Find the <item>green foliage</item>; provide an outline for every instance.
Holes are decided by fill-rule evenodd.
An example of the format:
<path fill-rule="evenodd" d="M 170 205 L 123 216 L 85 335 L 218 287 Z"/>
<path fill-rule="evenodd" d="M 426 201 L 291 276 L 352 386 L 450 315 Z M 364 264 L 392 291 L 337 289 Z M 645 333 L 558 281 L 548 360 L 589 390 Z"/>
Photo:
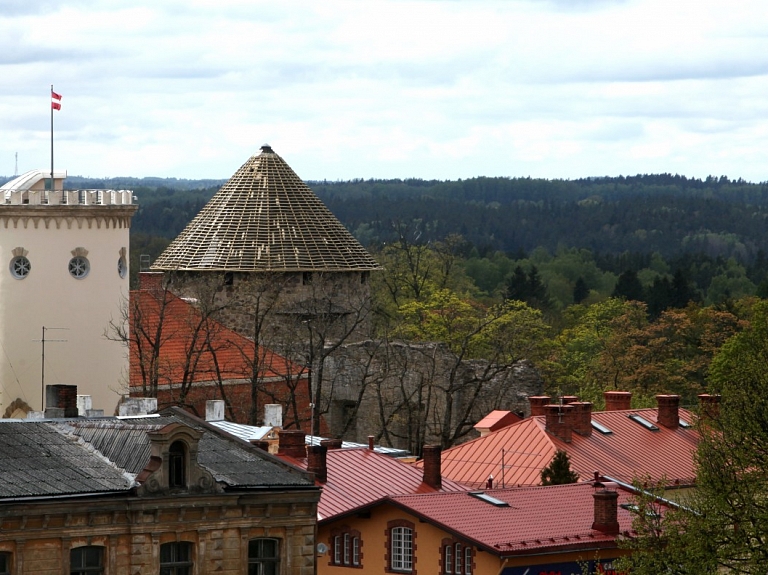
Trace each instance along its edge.
<path fill-rule="evenodd" d="M 550 463 L 541 472 L 541 485 L 560 485 L 574 483 L 579 480 L 579 475 L 570 469 L 570 459 L 566 452 L 561 450 L 557 450 Z"/>

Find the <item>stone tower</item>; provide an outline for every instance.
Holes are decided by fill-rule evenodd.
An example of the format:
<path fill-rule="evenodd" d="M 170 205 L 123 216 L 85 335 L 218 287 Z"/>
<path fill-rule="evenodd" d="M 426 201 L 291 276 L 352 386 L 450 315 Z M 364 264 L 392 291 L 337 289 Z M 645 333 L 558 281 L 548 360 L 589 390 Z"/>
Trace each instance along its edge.
<path fill-rule="evenodd" d="M 218 317 L 229 327 L 252 339 L 257 339 L 278 350 L 289 348 L 292 338 L 320 337 L 325 341 L 365 331 L 370 298 L 369 277 L 371 271 L 381 269 L 378 264 L 279 155 L 266 144 L 238 170 L 152 265 L 152 271 L 165 272 L 169 288 L 178 295 L 194 298 L 202 305 L 214 306 Z"/>
<path fill-rule="evenodd" d="M 127 389 L 128 358 L 126 347 L 105 337 L 111 322 L 120 323 L 128 293 L 129 229 L 135 209 L 132 192 L 98 190 L 62 191 L 66 171 L 54 173 L 54 191 L 44 190 L 50 172 L 35 170 L 22 175 L 0 187 L 0 250 L 6 263 L 0 277 L 0 417 L 19 417 L 30 411 L 41 411 L 44 407 L 43 375 L 45 384 L 77 385 L 77 393 L 92 396 L 92 407 L 111 415 L 120 397 Z M 44 327 L 46 340 L 44 373 L 42 367 L 42 349 Z"/>

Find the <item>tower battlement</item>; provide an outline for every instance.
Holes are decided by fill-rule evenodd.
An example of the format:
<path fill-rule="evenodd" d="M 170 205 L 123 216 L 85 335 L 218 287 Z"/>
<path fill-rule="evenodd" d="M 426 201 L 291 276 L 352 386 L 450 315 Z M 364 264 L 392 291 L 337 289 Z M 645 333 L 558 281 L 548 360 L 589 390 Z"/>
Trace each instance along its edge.
<path fill-rule="evenodd" d="M 3 187 L 2 205 L 49 205 L 53 206 L 70 205 L 96 205 L 100 206 L 119 205 L 133 205 L 133 192 L 129 190 L 93 190 L 89 189 L 79 190 L 57 190 L 52 192 L 47 190 L 12 189 Z"/>

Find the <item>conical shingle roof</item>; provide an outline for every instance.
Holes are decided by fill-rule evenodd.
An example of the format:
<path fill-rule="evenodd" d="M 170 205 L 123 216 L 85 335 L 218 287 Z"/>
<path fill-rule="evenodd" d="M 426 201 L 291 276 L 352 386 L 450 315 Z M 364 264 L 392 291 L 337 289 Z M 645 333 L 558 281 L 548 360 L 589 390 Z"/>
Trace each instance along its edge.
<path fill-rule="evenodd" d="M 378 264 L 279 155 L 266 145 L 261 148 L 261 153 L 250 158 L 214 196 L 152 265 L 152 270 L 217 270 L 254 272 L 321 271 L 361 271 L 381 269 Z"/>

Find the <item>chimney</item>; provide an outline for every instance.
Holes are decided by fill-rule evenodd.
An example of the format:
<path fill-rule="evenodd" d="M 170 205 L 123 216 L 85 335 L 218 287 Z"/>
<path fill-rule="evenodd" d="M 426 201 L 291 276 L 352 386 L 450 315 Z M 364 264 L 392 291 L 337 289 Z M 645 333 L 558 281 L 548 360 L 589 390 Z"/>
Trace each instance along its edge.
<path fill-rule="evenodd" d="M 165 279 L 165 272 L 159 272 L 139 271 L 139 290 L 150 291 L 153 295 L 158 296 L 162 294 L 166 287 L 164 283 Z"/>
<path fill-rule="evenodd" d="M 657 418 L 657 422 L 661 425 L 670 429 L 677 429 L 679 426 L 679 405 L 680 395 L 659 395 L 656 395 L 658 411 Z"/>
<path fill-rule="evenodd" d="M 631 392 L 621 391 L 604 391 L 605 407 L 605 411 L 612 411 L 627 410 L 631 409 L 631 399 L 632 395 Z"/>
<path fill-rule="evenodd" d="M 442 486 L 441 471 L 441 446 L 437 445 L 424 445 L 422 450 L 423 468 L 423 482 L 439 490 Z"/>
<path fill-rule="evenodd" d="M 206 400 L 206 410 L 205 421 L 223 421 L 225 418 L 225 402 L 222 400 Z"/>
<path fill-rule="evenodd" d="M 606 534 L 612 534 L 614 535 L 619 533 L 618 513 L 618 493 L 615 489 L 615 484 L 605 484 L 595 483 L 596 490 L 593 494 L 594 502 L 594 521 L 591 528 L 600 531 Z M 614 486 L 613 490 L 608 489 L 609 486 Z"/>
<path fill-rule="evenodd" d="M 561 396 L 560 400 L 562 404 L 570 404 L 576 402 L 580 401 L 579 400 L 578 396 L 572 395 L 563 395 L 565 396 Z"/>
<path fill-rule="evenodd" d="M 368 438 L 368 449 L 372 451 L 374 450 L 375 446 L 374 441 L 374 437 L 373 435 L 369 435 Z"/>
<path fill-rule="evenodd" d="M 592 402 L 574 402 L 567 404 L 573 407 L 574 411 L 574 420 L 573 431 L 584 437 L 590 437 L 592 433 L 591 417 L 592 411 Z"/>
<path fill-rule="evenodd" d="M 283 424 L 283 419 L 282 404 L 266 404 L 264 407 L 264 425 L 278 428 L 282 428 Z"/>
<path fill-rule="evenodd" d="M 342 449 L 342 439 L 324 439 L 320 441 L 320 445 L 325 446 L 329 450 Z"/>
<path fill-rule="evenodd" d="M 551 403 L 551 396 L 529 396 L 528 399 L 530 406 L 530 415 L 535 416 L 544 415 L 545 411 L 544 407 Z"/>
<path fill-rule="evenodd" d="M 266 452 L 269 452 L 269 448 L 270 444 L 269 441 L 252 439 L 253 440 L 250 440 L 251 445 L 253 445 L 259 449 L 260 449 Z"/>
<path fill-rule="evenodd" d="M 118 409 L 119 416 L 141 416 L 156 412 L 157 410 L 157 398 L 128 397 L 123 399 L 123 401 L 119 404 Z"/>
<path fill-rule="evenodd" d="M 53 415 L 50 417 L 78 417 L 79 413 L 77 402 L 77 385 L 72 385 L 56 384 L 54 385 L 46 385 L 46 408 L 59 408 L 63 410 L 60 415 Z"/>
<path fill-rule="evenodd" d="M 307 448 L 307 471 L 313 473 L 317 481 L 324 483 L 327 481 L 327 447 L 320 445 L 313 445 L 308 447 Z"/>
<path fill-rule="evenodd" d="M 719 406 L 721 398 L 721 395 L 701 394 L 698 397 L 700 414 L 702 418 L 711 419 L 716 419 L 719 415 Z"/>
<path fill-rule="evenodd" d="M 570 443 L 572 439 L 574 408 L 572 405 L 566 405 L 550 404 L 545 406 L 546 424 L 546 431 L 556 436 L 566 443 Z"/>
<path fill-rule="evenodd" d="M 307 456 L 305 441 L 305 433 L 300 430 L 279 430 L 279 436 L 278 455 L 284 455 L 296 458 L 303 458 Z"/>

